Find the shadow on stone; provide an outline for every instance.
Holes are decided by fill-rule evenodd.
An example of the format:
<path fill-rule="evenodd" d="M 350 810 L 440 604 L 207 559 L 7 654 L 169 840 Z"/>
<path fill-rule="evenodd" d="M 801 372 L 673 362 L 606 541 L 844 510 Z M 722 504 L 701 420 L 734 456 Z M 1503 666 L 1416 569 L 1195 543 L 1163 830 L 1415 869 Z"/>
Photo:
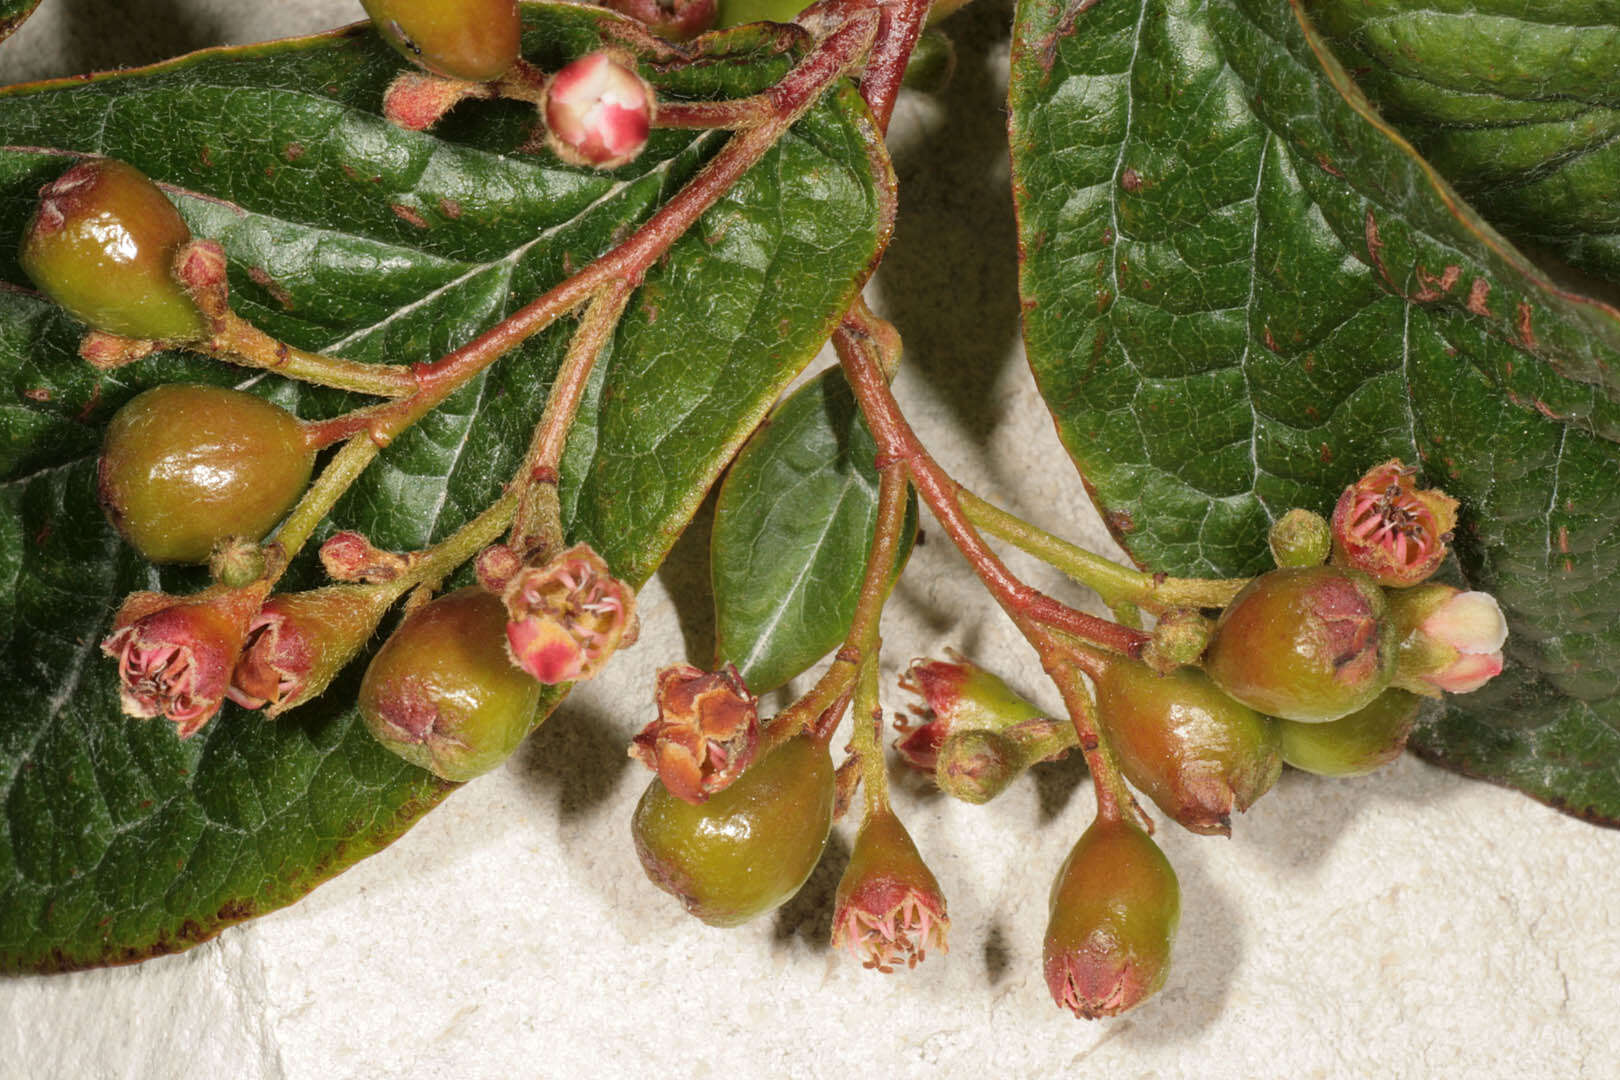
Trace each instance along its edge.
<path fill-rule="evenodd" d="M 1002 982 L 1007 975 L 1011 962 L 1011 951 L 1008 945 L 1005 931 L 999 922 L 992 924 L 984 940 L 982 952 L 988 984 L 993 987 Z"/>
<path fill-rule="evenodd" d="M 1036 786 L 1041 825 L 1049 824 L 1063 814 L 1078 787 L 1090 778 L 1082 752 L 1075 748 L 1064 758 L 1058 761 L 1038 763 L 1029 770 Z"/>
<path fill-rule="evenodd" d="M 773 936 L 777 946 L 801 945 L 819 953 L 830 949 L 837 886 L 848 864 L 851 851 L 841 832 L 835 830 L 830 836 L 821 859 L 805 884 L 795 896 L 775 912 Z"/>
<path fill-rule="evenodd" d="M 62 63 L 66 69 L 52 74 L 68 75 L 151 63 L 220 43 L 226 38 L 224 23 L 196 5 L 173 0 L 127 0 L 113 5 L 101 0 L 54 0 L 61 23 Z"/>
<path fill-rule="evenodd" d="M 559 817 L 565 821 L 585 816 L 609 801 L 624 770 L 631 766 L 624 741 L 610 720 L 591 709 L 565 702 L 520 748 L 514 760 L 519 777 L 537 791 L 554 790 Z"/>
<path fill-rule="evenodd" d="M 657 576 L 667 591 L 674 606 L 688 662 L 707 670 L 712 666 L 716 657 L 717 637 L 710 564 L 710 546 L 718 488 L 717 484 L 702 504 L 657 571 Z"/>

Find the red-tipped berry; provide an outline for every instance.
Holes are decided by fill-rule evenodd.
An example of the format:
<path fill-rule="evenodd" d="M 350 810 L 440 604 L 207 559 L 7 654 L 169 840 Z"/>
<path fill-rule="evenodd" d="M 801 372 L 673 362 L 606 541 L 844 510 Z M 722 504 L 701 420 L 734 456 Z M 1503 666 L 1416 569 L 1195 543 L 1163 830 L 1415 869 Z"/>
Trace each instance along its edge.
<path fill-rule="evenodd" d="M 634 70 L 604 52 L 593 52 L 565 66 L 548 80 L 541 108 L 548 146 L 566 163 L 602 169 L 617 168 L 637 158 L 647 141 L 655 110 L 655 96 L 651 88 Z"/>
<path fill-rule="evenodd" d="M 1262 713 L 1294 721 L 1321 722 L 1337 719 L 1366 706 L 1391 683 L 1396 661 L 1395 634 L 1387 617 L 1385 595 L 1369 578 L 1354 571 L 1325 566 L 1279 569 L 1255 578 L 1230 602 L 1218 621 L 1204 663 L 1206 672 L 1227 695 Z"/>
<path fill-rule="evenodd" d="M 1166 814 L 1191 831 L 1229 836 L 1231 813 L 1243 811 L 1273 786 L 1283 767 L 1276 721 L 1229 698 L 1201 671 L 1186 668 L 1161 675 L 1142 665 L 1122 658 L 1113 660 L 1095 681 L 1099 718 L 1127 779 L 1152 799 Z"/>
<path fill-rule="evenodd" d="M 390 605 L 391 595 L 379 590 L 340 585 L 310 591 L 272 596 L 250 623 L 246 645 L 233 673 L 229 697 L 238 704 L 250 709 L 264 707 L 269 716 L 277 716 L 318 696 L 365 645 Z"/>
<path fill-rule="evenodd" d="M 728 664 L 719 672 L 705 672 L 688 664 L 668 667 L 658 672 L 656 698 L 659 718 L 646 726 L 635 738 L 629 752 L 657 774 L 671 794 L 689 803 L 700 804 L 732 783 L 753 760 L 759 734 L 757 703 L 734 666 Z"/>
<path fill-rule="evenodd" d="M 653 884 L 677 897 L 689 913 L 713 926 L 736 926 L 779 906 L 796 893 L 819 861 L 830 829 L 835 792 L 834 771 L 826 748 L 803 735 L 790 739 L 747 769 L 737 781 L 699 806 L 675 798 L 656 778 L 641 798 L 632 820 L 632 834 L 642 866 Z"/>
<path fill-rule="evenodd" d="M 1161 987 L 1167 974 L 1180 912 L 1179 886 L 1172 866 L 1146 832 L 1130 821 L 1098 821 L 1090 826 L 1071 851 L 1054 884 L 1051 896 L 1051 912 L 1044 945 L 1044 972 L 1053 1000 L 1086 1019 L 1117 1015 L 1137 1005 Z"/>
<path fill-rule="evenodd" d="M 1042 717 L 1042 711 L 1013 692 L 1002 679 L 971 662 L 956 650 L 946 650 L 950 660 L 915 659 L 899 680 L 899 686 L 923 699 L 911 708 L 912 716 L 895 720 L 902 734 L 894 746 L 904 762 L 919 771 L 934 773 L 940 747 L 953 732 L 967 730 L 999 731 Z"/>
<path fill-rule="evenodd" d="M 1421 698 L 1400 689 L 1389 689 L 1364 708 L 1335 721 L 1313 724 L 1278 721 L 1283 759 L 1288 765 L 1318 775 L 1336 777 L 1360 776 L 1382 767 L 1400 757 L 1418 714 Z"/>
<path fill-rule="evenodd" d="M 156 562 L 206 563 L 215 545 L 230 538 L 261 539 L 289 511 L 307 486 L 315 458 L 298 421 L 283 409 L 252 394 L 220 387 L 170 383 L 141 393 L 118 411 L 107 430 L 98 472 L 98 495 L 109 520 L 142 556 Z"/>
<path fill-rule="evenodd" d="M 164 716 L 173 722 L 180 739 L 191 737 L 218 712 L 229 689 L 232 670 L 242 649 L 251 619 L 258 610 L 268 588 L 258 583 L 242 588 L 215 586 L 189 597 L 136 591 L 125 600 L 114 620 L 114 631 L 100 644 L 103 652 L 117 661 L 122 709 L 128 715 L 140 718 Z"/>
<path fill-rule="evenodd" d="M 501 764 L 532 727 L 542 691 L 539 684 L 509 663 L 502 644 L 506 613 L 498 600 L 476 585 L 442 596 L 412 611 L 372 659 L 361 684 L 358 706 L 368 729 L 388 750 L 452 782 L 471 779 Z"/>
<path fill-rule="evenodd" d="M 586 543 L 574 546 L 543 565 L 523 568 L 508 580 L 503 597 L 508 615 L 506 633 L 511 661 L 542 683 L 552 684 L 589 679 L 598 673 L 617 648 L 633 643 L 636 634 L 634 590 L 613 576 L 605 562 Z"/>
<path fill-rule="evenodd" d="M 1306 567 L 1322 565 L 1329 557 L 1332 545 L 1332 531 L 1327 521 L 1314 512 L 1296 508 L 1289 511 L 1272 523 L 1268 533 L 1268 545 L 1277 567 Z"/>
<path fill-rule="evenodd" d="M 685 41 L 712 28 L 716 23 L 717 10 L 716 0 L 601 0 L 603 6 L 644 23 L 654 33 L 670 41 Z"/>
<path fill-rule="evenodd" d="M 360 0 L 379 34 L 405 58 L 433 73 L 453 79 L 482 83 L 497 79 L 511 67 L 518 57 L 522 27 L 516 0 Z"/>
<path fill-rule="evenodd" d="M 1443 584 L 1433 583 L 1390 594 L 1391 617 L 1399 643 L 1395 684 L 1415 693 L 1437 698 L 1441 692 L 1466 693 L 1478 689 L 1503 670 L 1502 650 L 1509 630 L 1494 596 L 1478 591 L 1465 592 Z"/>
<path fill-rule="evenodd" d="M 1417 490 L 1414 471 L 1395 459 L 1373 468 L 1343 492 L 1332 514 L 1333 562 L 1366 573 L 1381 585 L 1404 588 L 1420 583 L 1434 573 L 1446 555 L 1446 545 L 1455 526 L 1458 503 L 1440 490 Z"/>
<path fill-rule="evenodd" d="M 175 343 L 196 341 L 208 336 L 209 327 L 192 299 L 171 274 L 176 252 L 191 239 L 190 229 L 164 193 L 134 167 L 112 159 L 90 159 L 76 165 L 40 191 L 40 203 L 26 229 L 19 256 L 23 269 L 46 295 L 95 330 L 121 337 Z"/>
<path fill-rule="evenodd" d="M 851 856 L 837 890 L 832 939 L 833 948 L 846 948 L 867 968 L 889 973 L 899 966 L 914 967 L 930 951 L 947 952 L 948 919 L 945 899 L 906 829 L 889 809 L 880 809 L 869 814 L 859 830 Z"/>

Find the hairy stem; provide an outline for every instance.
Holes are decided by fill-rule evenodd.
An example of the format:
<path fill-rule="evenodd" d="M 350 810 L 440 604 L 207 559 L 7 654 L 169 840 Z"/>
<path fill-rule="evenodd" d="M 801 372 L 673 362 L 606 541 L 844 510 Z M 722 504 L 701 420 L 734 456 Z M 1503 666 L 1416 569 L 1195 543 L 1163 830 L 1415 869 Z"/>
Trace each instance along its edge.
<path fill-rule="evenodd" d="M 542 418 L 535 430 L 530 449 L 513 485 L 518 497 L 509 543 L 521 559 L 534 555 L 543 561 L 560 551 L 564 544 L 559 497 L 560 465 L 568 434 L 598 357 L 611 339 L 632 290 L 626 282 L 610 282 L 590 301 L 550 392 Z"/>
<path fill-rule="evenodd" d="M 280 341 L 229 311 L 204 347 L 210 353 L 221 355 L 240 365 L 265 369 L 296 380 L 344 390 L 391 398 L 407 396 L 417 391 L 417 380 L 408 368 L 397 365 L 367 364 L 303 350 Z"/>

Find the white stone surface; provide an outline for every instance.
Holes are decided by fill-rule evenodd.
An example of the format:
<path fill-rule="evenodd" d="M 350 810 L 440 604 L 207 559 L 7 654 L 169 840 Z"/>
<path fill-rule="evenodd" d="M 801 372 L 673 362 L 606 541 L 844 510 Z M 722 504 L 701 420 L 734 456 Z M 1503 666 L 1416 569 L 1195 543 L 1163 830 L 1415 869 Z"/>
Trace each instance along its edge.
<path fill-rule="evenodd" d="M 1620 835 L 1584 825 L 1507 791 L 1459 779 L 1408 758 L 1374 778 L 1330 783 L 1291 773 L 1223 841 L 1160 830 L 1183 885 L 1185 918 L 1168 987 L 1139 1011 L 1115 1022 L 1079 1023 L 1050 1004 L 1038 969 L 1048 881 L 1091 812 L 1080 769 L 1050 765 L 990 806 L 972 809 L 903 783 L 898 804 L 950 896 L 952 954 L 882 978 L 827 950 L 830 898 L 852 831 L 844 824 L 805 893 L 781 912 L 736 931 L 709 930 L 644 879 L 629 844 L 627 819 L 646 777 L 623 756 L 628 735 L 649 717 L 652 672 L 690 648 L 701 664 L 711 630 L 703 599 L 705 544 L 690 535 L 643 597 L 644 637 L 599 683 L 574 696 L 505 769 L 468 786 L 396 844 L 289 908 L 232 930 L 188 953 L 122 969 L 0 981 L 0 1076 L 39 1078 L 190 1077 L 347 1078 L 646 1076 L 1123 1077 L 1617 1077 L 1620 1064 L 1613 1017 L 1620 1002 Z M 958 16 L 963 61 L 946 107 L 906 98 L 893 140 L 904 192 L 899 237 L 872 298 L 906 333 L 908 366 L 898 389 L 926 439 L 962 481 L 1044 525 L 1099 546 L 1107 542 L 1058 446 L 1019 352 L 1003 119 L 1006 7 Z M 0 54 L 0 81 L 155 59 L 186 48 L 310 31 L 358 17 L 358 5 L 327 0 L 250 4 L 210 0 L 51 0 Z M 991 663 L 1033 698 L 1056 705 L 1034 662 L 929 521 L 929 531 L 890 607 L 885 687 L 908 658 L 952 644 Z M 1082 593 L 1016 558 L 1014 568 L 1070 600 Z"/>

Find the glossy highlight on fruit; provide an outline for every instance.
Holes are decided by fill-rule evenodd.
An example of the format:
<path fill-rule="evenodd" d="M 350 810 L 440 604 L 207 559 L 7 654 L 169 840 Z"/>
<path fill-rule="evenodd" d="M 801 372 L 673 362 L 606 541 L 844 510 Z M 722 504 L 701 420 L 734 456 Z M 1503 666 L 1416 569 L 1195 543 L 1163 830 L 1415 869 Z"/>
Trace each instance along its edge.
<path fill-rule="evenodd" d="M 105 438 L 98 474 L 98 498 L 111 523 L 149 561 L 169 563 L 206 562 L 215 544 L 228 538 L 260 539 L 286 515 L 307 486 L 315 460 L 298 419 L 269 401 L 234 389 L 190 384 L 170 384 L 150 389 L 132 399 L 115 414 Z"/>
<path fill-rule="evenodd" d="M 539 705 L 541 685 L 509 662 L 504 649 L 505 608 L 497 598 L 475 585 L 442 596 L 410 613 L 373 658 L 361 683 L 358 705 L 367 728 L 387 749 L 449 781 L 467 781 L 503 763 L 531 729 Z"/>
<path fill-rule="evenodd" d="M 76 165 L 40 191 L 40 202 L 25 231 L 18 259 L 31 280 L 52 300 L 94 329 L 112 335 L 171 343 L 196 341 L 208 336 L 209 327 L 192 299 L 170 272 L 177 250 L 191 240 L 189 227 L 162 191 L 135 167 L 113 159 L 89 159 Z"/>
<path fill-rule="evenodd" d="M 652 781 L 638 805 L 631 826 L 638 857 L 652 882 L 681 900 L 690 914 L 713 926 L 737 926 L 784 903 L 798 891 L 819 860 L 830 829 L 834 797 L 834 772 L 827 749 L 803 735 L 789 740 L 750 767 L 736 781 L 701 805 L 689 804 L 670 794 L 659 780 Z"/>
<path fill-rule="evenodd" d="M 1096 680 L 1098 716 L 1128 780 L 1152 799 L 1167 815 L 1194 832 L 1229 835 L 1231 813 L 1244 811 L 1273 786 L 1281 772 L 1282 760 L 1277 722 L 1228 697 L 1200 670 L 1185 668 L 1161 675 L 1142 664 L 1122 659 L 1113 661 Z"/>
<path fill-rule="evenodd" d="M 1222 612 L 1203 663 L 1206 673 L 1227 695 L 1267 715 L 1302 722 L 1330 722 L 1366 706 L 1388 686 L 1395 673 L 1397 645 L 1384 594 L 1368 577 L 1356 571 L 1327 566 L 1276 569 L 1251 581 Z"/>
<path fill-rule="evenodd" d="M 512 66 L 519 54 L 521 42 L 521 19 L 515 0 L 360 0 L 380 35 L 406 58 L 434 74 L 470 82 L 486 82 L 499 78 Z"/>

